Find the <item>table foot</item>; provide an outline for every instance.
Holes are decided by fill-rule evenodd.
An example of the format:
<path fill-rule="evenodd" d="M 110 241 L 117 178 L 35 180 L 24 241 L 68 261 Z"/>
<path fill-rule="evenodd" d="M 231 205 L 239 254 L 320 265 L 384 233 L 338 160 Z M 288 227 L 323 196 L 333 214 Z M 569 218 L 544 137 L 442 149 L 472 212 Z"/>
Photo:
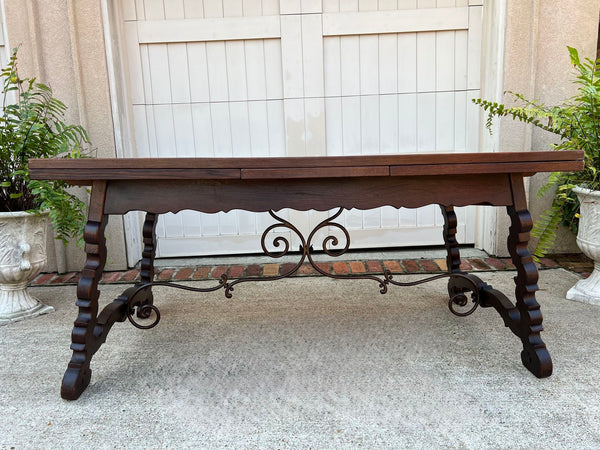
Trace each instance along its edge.
<path fill-rule="evenodd" d="M 92 370 L 88 367 L 86 368 L 68 368 L 63 377 L 61 388 L 61 398 L 68 400 L 77 400 L 90 383 Z"/>
<path fill-rule="evenodd" d="M 508 297 L 472 274 L 463 274 L 464 277 L 454 277 L 449 279 L 448 290 L 450 297 L 456 293 L 472 291 L 472 286 L 476 285 L 478 289 L 479 305 L 484 308 L 493 307 L 503 319 L 505 326 L 509 328 L 513 334 L 521 339 L 523 346 L 521 357 L 523 365 L 534 375 L 539 378 L 549 377 L 552 373 L 552 361 L 544 343 L 540 337 L 541 326 L 532 330 L 529 324 L 528 317 L 521 312 L 520 308 L 508 299 Z"/>
<path fill-rule="evenodd" d="M 521 353 L 521 359 L 524 366 L 534 375 L 538 378 L 544 378 L 550 376 L 553 370 L 552 360 L 546 348 L 544 343 L 540 341 L 543 347 L 535 347 L 535 345 L 528 342 L 523 344 L 525 349 Z"/>

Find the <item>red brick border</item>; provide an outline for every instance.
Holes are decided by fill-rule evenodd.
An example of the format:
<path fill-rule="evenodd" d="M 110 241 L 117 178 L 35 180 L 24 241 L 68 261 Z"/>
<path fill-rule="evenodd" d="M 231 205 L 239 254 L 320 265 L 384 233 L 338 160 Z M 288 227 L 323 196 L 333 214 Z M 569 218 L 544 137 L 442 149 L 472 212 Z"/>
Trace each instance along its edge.
<path fill-rule="evenodd" d="M 276 276 L 287 273 L 295 267 L 296 263 L 269 263 L 267 264 L 205 266 L 177 268 L 164 268 L 157 272 L 156 280 L 165 281 L 187 281 L 219 278 L 223 274 L 227 274 L 231 278 L 238 278 L 243 276 L 254 277 L 263 275 L 270 276 Z M 338 274 L 369 274 L 381 274 L 385 270 L 389 270 L 395 273 L 441 273 L 445 271 L 445 265 L 444 260 L 436 259 L 404 259 L 402 260 L 349 260 L 317 263 L 321 270 Z M 593 269 L 593 263 L 581 254 L 549 255 L 541 259 L 537 266 L 541 269 L 546 269 L 560 267 L 576 272 L 585 277 L 589 275 Z M 477 271 L 493 271 L 514 270 L 514 266 L 509 258 L 497 258 L 489 257 L 484 259 L 474 258 L 464 258 L 461 266 L 462 270 Z M 70 285 L 76 284 L 80 277 L 80 273 L 72 272 L 65 274 L 47 273 L 41 274 L 30 283 L 33 286 L 47 286 Z M 106 284 L 123 283 L 131 283 L 139 280 L 140 272 L 137 268 L 132 270 L 104 273 L 101 282 Z M 305 262 L 293 276 L 308 276 L 315 275 L 316 271 Z"/>

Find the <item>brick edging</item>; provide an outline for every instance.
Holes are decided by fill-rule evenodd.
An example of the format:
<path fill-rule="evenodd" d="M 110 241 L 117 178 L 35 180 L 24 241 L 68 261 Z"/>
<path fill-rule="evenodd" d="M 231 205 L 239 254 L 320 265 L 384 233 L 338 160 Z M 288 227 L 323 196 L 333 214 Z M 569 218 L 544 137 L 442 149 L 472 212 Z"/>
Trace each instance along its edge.
<path fill-rule="evenodd" d="M 225 274 L 230 278 L 268 276 L 276 276 L 290 271 L 296 265 L 293 263 L 272 263 L 266 264 L 199 266 L 195 267 L 163 268 L 156 271 L 156 281 L 190 281 L 216 279 Z M 321 262 L 317 263 L 322 270 L 337 274 L 381 274 L 387 268 L 394 273 L 413 274 L 419 273 L 424 274 L 442 273 L 446 271 L 446 259 L 403 259 L 401 260 L 358 260 Z M 488 258 L 464 258 L 461 266 L 462 270 L 473 272 L 515 270 L 510 258 Z M 39 275 L 29 284 L 33 286 L 45 286 L 68 285 L 76 284 L 80 277 L 80 272 L 70 272 L 65 274 L 47 273 Z M 539 269 L 562 267 L 580 272 L 583 276 L 590 275 L 586 271 L 587 266 L 585 260 L 574 258 L 558 261 L 554 258 L 549 257 L 541 259 L 537 265 Z M 125 271 L 104 272 L 101 283 L 110 284 L 130 283 L 139 281 L 140 274 L 138 268 Z M 309 264 L 305 262 L 293 276 L 310 276 L 318 274 Z"/>

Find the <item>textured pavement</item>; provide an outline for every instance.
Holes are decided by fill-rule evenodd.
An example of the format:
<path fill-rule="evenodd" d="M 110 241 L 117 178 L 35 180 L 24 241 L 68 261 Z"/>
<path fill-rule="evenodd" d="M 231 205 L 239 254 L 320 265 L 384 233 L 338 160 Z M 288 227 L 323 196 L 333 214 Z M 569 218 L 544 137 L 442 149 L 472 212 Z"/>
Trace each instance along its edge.
<path fill-rule="evenodd" d="M 158 287 L 154 296 L 163 316 L 158 327 L 143 332 L 126 323 L 117 323 L 92 362 L 92 383 L 78 401 L 68 402 L 59 397 L 60 381 L 70 355 L 70 331 L 77 311 L 74 305 L 75 286 L 47 286 L 31 288 L 39 298 L 56 308 L 55 313 L 0 328 L 0 412 L 0 448 L 32 449 L 49 448 L 250 448 L 262 449 L 383 448 L 512 448 L 600 449 L 600 331 L 600 308 L 564 300 L 565 293 L 580 277 L 561 268 L 541 271 L 538 298 L 544 313 L 544 339 L 554 360 L 554 374 L 548 379 L 537 380 L 520 364 L 520 341 L 506 328 L 494 309 L 480 309 L 463 319 L 448 312 L 444 279 L 412 288 L 391 288 L 388 294 L 380 295 L 375 281 L 337 281 L 314 277 L 300 277 L 269 283 L 238 284 L 232 300 L 225 299 L 222 292 L 200 294 Z M 479 272 L 484 280 L 511 296 L 515 271 Z M 102 284 L 102 304 L 117 296 L 127 285 Z M 421 276 L 405 275 L 394 279 L 415 280 Z M 187 282 L 200 287 L 208 282 Z"/>

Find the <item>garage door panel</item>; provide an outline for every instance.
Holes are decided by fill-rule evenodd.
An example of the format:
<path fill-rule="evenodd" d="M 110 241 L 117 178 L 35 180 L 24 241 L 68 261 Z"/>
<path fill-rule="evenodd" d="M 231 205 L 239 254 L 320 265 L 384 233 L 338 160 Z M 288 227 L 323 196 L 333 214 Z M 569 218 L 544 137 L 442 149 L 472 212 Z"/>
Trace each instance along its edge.
<path fill-rule="evenodd" d="M 208 18 L 213 17 L 223 17 L 223 3 L 220 1 L 216 1 L 204 0 L 204 17 Z"/>
<path fill-rule="evenodd" d="M 342 97 L 342 123 L 343 135 L 342 133 L 343 151 L 343 155 L 358 155 L 362 153 L 361 130 L 361 98 L 357 96 L 353 96 L 349 97 Z"/>
<path fill-rule="evenodd" d="M 144 15 L 144 19 L 147 20 L 164 19 L 165 6 L 163 0 L 144 0 L 143 3 Z"/>
<path fill-rule="evenodd" d="M 317 98 L 308 98 L 304 99 L 305 117 L 305 133 L 304 137 L 306 149 L 305 156 L 322 156 L 325 154 L 326 144 L 325 108 L 325 102 L 322 96 Z"/>
<path fill-rule="evenodd" d="M 187 210 L 181 212 L 183 228 L 182 227 L 183 236 L 190 237 L 201 237 L 203 233 L 202 221 L 202 217 L 201 213 L 194 211 Z"/>
<path fill-rule="evenodd" d="M 417 72 L 415 69 L 417 58 L 417 33 L 404 33 L 397 35 L 398 41 L 398 56 L 397 60 L 398 74 L 398 93 L 409 93 L 416 92 L 417 88 Z"/>
<path fill-rule="evenodd" d="M 389 154 L 398 153 L 399 149 L 399 129 L 400 125 L 399 120 L 398 95 L 393 94 L 391 95 L 381 95 L 379 98 L 379 119 L 380 145 L 379 152 Z M 406 124 L 402 123 L 403 128 Z"/>
<path fill-rule="evenodd" d="M 138 156 L 210 157 L 215 156 L 311 156 L 448 151 L 478 151 L 478 111 L 469 101 L 479 95 L 479 53 L 481 46 L 481 6 L 467 6 L 468 0 L 203 0 L 130 0 L 124 5 L 126 46 L 132 89 L 132 113 Z M 159 256 L 260 251 L 260 234 L 273 220 L 269 215 L 235 211 L 210 215 L 186 211 L 178 215 L 167 215 L 159 220 Z M 420 245 L 429 236 L 441 239 L 441 216 L 436 206 L 415 210 L 387 208 L 345 212 L 338 220 L 356 233 L 358 246 Z M 305 233 L 333 212 L 284 212 Z M 470 211 L 461 215 L 471 228 L 475 217 Z M 322 230 L 316 238 L 316 249 L 329 230 Z M 468 236 L 469 226 L 460 232 Z"/>
<path fill-rule="evenodd" d="M 449 91 L 451 92 L 440 92 L 436 93 L 435 117 L 436 130 L 435 128 L 435 149 L 438 151 L 442 151 L 455 150 L 455 139 L 454 135 L 455 127 L 455 118 L 454 114 L 455 110 L 455 92 Z"/>
<path fill-rule="evenodd" d="M 242 0 L 222 0 L 223 6 L 223 17 L 230 17 L 243 16 Z"/>
<path fill-rule="evenodd" d="M 285 137 L 282 101 L 255 101 L 251 102 L 179 104 L 165 105 L 133 105 L 133 114 L 138 156 L 143 157 L 173 156 L 182 157 L 245 156 L 283 156 L 285 151 Z M 321 110 L 321 101 L 317 100 L 314 113 L 306 109 L 309 123 L 311 115 Z M 325 131 L 312 133 L 311 140 L 324 139 Z M 302 129 L 298 132 L 305 133 L 306 117 L 300 118 Z M 301 114 L 305 113 L 304 100 L 298 99 L 302 110 Z M 306 149 L 302 145 L 302 153 Z"/>
<path fill-rule="evenodd" d="M 175 156 L 177 152 L 177 148 L 176 144 L 172 105 L 168 104 L 162 105 L 154 105 L 154 127 L 156 131 L 156 143 L 157 153 L 159 157 Z"/>
<path fill-rule="evenodd" d="M 209 103 L 196 103 L 191 105 L 192 118 L 194 138 L 194 149 L 197 157 L 214 157 L 215 154 L 213 144 L 213 129 L 212 124 L 211 109 Z"/>
<path fill-rule="evenodd" d="M 331 97 L 325 99 L 326 125 L 327 149 L 328 155 L 335 156 L 343 155 L 343 142 L 341 137 L 343 133 L 342 101 L 341 97 Z"/>
<path fill-rule="evenodd" d="M 301 40 L 303 97 L 324 97 L 324 74 L 323 47 L 323 42 L 321 16 L 313 14 L 301 15 L 301 28 L 302 36 Z M 285 39 L 282 35 L 282 43 Z M 281 24 L 283 29 L 284 23 Z"/>
<path fill-rule="evenodd" d="M 480 85 L 481 50 L 482 39 L 481 41 L 483 22 L 483 7 L 474 7 L 469 7 L 469 19 L 468 44 L 468 59 L 469 61 L 467 65 L 468 74 L 467 89 L 478 89 Z"/>
<path fill-rule="evenodd" d="M 250 137 L 248 106 L 246 102 L 229 102 L 229 111 L 231 123 L 232 147 L 234 157 L 241 157 L 251 155 L 252 153 Z"/>
<path fill-rule="evenodd" d="M 267 83 L 265 65 L 265 56 L 264 41 L 260 40 L 244 41 L 244 68 L 246 73 L 247 87 L 247 100 L 263 100 L 267 98 Z"/>
<path fill-rule="evenodd" d="M 466 90 L 468 86 L 468 66 L 469 62 L 468 55 L 468 30 L 460 30 L 454 32 L 455 39 L 454 72 L 454 90 Z M 474 64 L 472 60 L 470 64 Z"/>
<path fill-rule="evenodd" d="M 267 101 L 268 124 L 269 140 L 269 156 L 285 156 L 286 152 L 286 140 L 284 118 L 284 109 L 283 100 L 271 101 Z"/>
<path fill-rule="evenodd" d="M 436 90 L 436 84 L 437 80 L 436 73 L 436 32 L 422 32 L 417 34 L 417 41 L 416 39 L 417 49 L 416 71 L 417 89 L 418 92 L 432 92 Z M 406 68 L 403 70 L 411 70 Z"/>
<path fill-rule="evenodd" d="M 432 92 L 430 93 L 421 93 L 417 94 L 416 116 L 417 118 L 417 152 L 430 152 L 435 150 L 436 140 L 436 124 L 435 120 L 436 112 L 436 94 Z"/>
<path fill-rule="evenodd" d="M 267 91 L 267 99 L 283 99 L 283 90 L 282 55 L 282 51 L 280 39 L 268 39 L 264 40 L 265 62 L 265 72 Z"/>
<path fill-rule="evenodd" d="M 377 95 L 365 95 L 360 97 L 361 121 L 361 154 L 378 154 L 380 151 L 380 126 L 379 107 L 380 97 Z"/>
<path fill-rule="evenodd" d="M 247 104 L 248 109 L 250 138 L 250 151 L 252 156 L 269 156 L 269 128 L 267 102 L 265 101 L 252 101 Z"/>
<path fill-rule="evenodd" d="M 416 0 L 397 0 L 398 2 L 398 9 L 416 9 L 418 6 L 418 1 Z"/>
<path fill-rule="evenodd" d="M 175 139 L 175 145 L 177 157 L 196 157 L 193 120 L 191 104 L 173 104 L 172 109 L 173 124 Z"/>
<path fill-rule="evenodd" d="M 148 65 L 144 74 L 149 81 L 147 86 L 149 90 L 145 92 L 146 101 L 151 98 L 150 103 L 157 104 L 171 104 L 171 82 L 167 44 L 154 44 L 148 46 L 147 51 L 148 57 L 147 61 Z"/>
<path fill-rule="evenodd" d="M 359 56 L 360 52 L 360 36 L 344 36 L 340 38 L 340 46 L 341 96 L 360 95 L 360 60 Z M 333 74 L 334 80 L 337 76 Z"/>
<path fill-rule="evenodd" d="M 397 96 L 398 100 L 399 122 L 399 133 L 398 152 L 403 153 L 408 153 L 415 152 L 417 148 L 417 133 L 418 123 L 417 94 L 409 94 L 401 94 Z"/>
<path fill-rule="evenodd" d="M 337 96 L 403 93 L 418 92 L 450 91 L 467 88 L 467 61 L 468 47 L 467 32 L 443 31 L 441 32 L 400 33 L 376 35 L 331 37 L 324 38 L 325 84 L 325 93 L 326 97 Z"/>
<path fill-rule="evenodd" d="M 472 100 L 480 97 L 480 90 L 470 90 L 466 92 L 467 99 L 466 104 L 467 105 L 466 110 L 467 117 L 465 122 L 466 126 L 466 152 L 479 152 L 479 128 L 474 125 L 478 123 L 480 111 L 477 105 L 472 102 Z"/>
<path fill-rule="evenodd" d="M 398 70 L 392 70 L 398 67 L 398 34 L 387 34 L 378 36 L 378 74 L 379 86 L 378 93 L 383 94 L 394 94 L 398 92 Z"/>
<path fill-rule="evenodd" d="M 360 95 L 378 94 L 380 92 L 379 87 L 379 36 L 375 35 L 366 35 L 364 36 L 359 36 L 359 55 L 351 55 L 355 57 L 359 56 L 359 63 Z"/>
<path fill-rule="evenodd" d="M 440 32 L 436 33 L 436 46 L 435 50 L 436 60 L 435 66 L 436 78 L 436 90 L 441 91 L 451 91 L 455 89 L 455 79 L 454 81 L 455 72 L 454 68 L 456 58 L 455 53 L 456 49 L 455 36 L 455 31 L 449 31 L 447 32 Z"/>
<path fill-rule="evenodd" d="M 213 140 L 214 156 L 225 157 L 233 155 L 231 131 L 229 116 L 229 105 L 226 103 L 211 103 L 210 106 L 211 121 Z"/>
<path fill-rule="evenodd" d="M 204 0 L 183 0 L 185 18 L 200 18 L 204 17 Z"/>
<path fill-rule="evenodd" d="M 208 77 L 208 64 L 206 46 L 205 42 L 192 42 L 184 45 L 186 45 L 187 60 L 185 65 L 189 74 L 190 98 L 191 102 L 206 102 L 210 100 L 210 87 Z M 177 68 L 182 69 L 183 64 Z"/>
<path fill-rule="evenodd" d="M 466 116 L 467 107 L 470 106 L 470 99 L 467 98 L 467 92 L 463 91 L 456 91 L 454 94 L 455 99 L 454 106 L 454 150 L 460 152 L 466 151 L 466 135 L 468 126 L 467 123 L 467 114 Z"/>
<path fill-rule="evenodd" d="M 224 41 L 220 41 L 218 42 L 207 42 L 206 45 L 208 70 L 209 88 L 209 93 L 210 101 L 215 102 L 225 102 L 229 100 L 228 77 L 226 50 Z"/>
<path fill-rule="evenodd" d="M 164 15 L 165 19 L 181 19 L 185 17 L 184 0 L 170 0 L 163 2 L 164 8 Z"/>
<path fill-rule="evenodd" d="M 234 102 L 244 101 L 248 99 L 247 90 L 246 63 L 244 43 L 243 41 L 229 41 L 225 43 L 226 57 L 226 76 L 229 94 L 229 101 Z"/>

